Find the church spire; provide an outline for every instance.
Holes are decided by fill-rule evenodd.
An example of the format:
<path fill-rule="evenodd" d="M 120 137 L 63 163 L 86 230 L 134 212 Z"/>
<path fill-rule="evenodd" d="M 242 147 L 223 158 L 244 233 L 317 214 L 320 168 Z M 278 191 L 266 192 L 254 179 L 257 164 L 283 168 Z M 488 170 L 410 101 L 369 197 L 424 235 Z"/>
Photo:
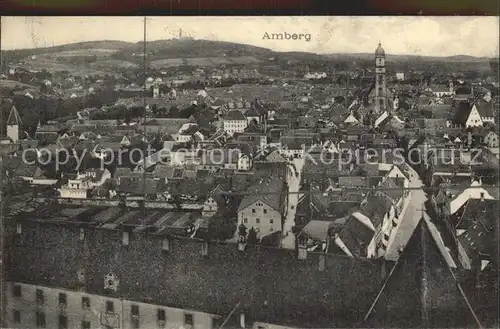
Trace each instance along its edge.
<path fill-rule="evenodd" d="M 9 116 L 7 120 L 7 125 L 13 126 L 15 125 L 19 126 L 23 123 L 22 122 L 21 118 L 15 106 L 12 106 Z"/>
<path fill-rule="evenodd" d="M 6 123 L 7 123 L 7 137 L 9 137 L 15 144 L 20 138 L 20 130 L 22 123 L 21 117 L 20 116 L 15 106 L 12 106 L 9 116 Z"/>

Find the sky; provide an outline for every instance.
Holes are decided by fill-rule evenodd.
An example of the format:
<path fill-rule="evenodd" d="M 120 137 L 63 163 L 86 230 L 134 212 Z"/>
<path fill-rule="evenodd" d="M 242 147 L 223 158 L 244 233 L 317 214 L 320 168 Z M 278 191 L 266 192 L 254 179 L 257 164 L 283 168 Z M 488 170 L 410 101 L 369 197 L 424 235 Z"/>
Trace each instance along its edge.
<path fill-rule="evenodd" d="M 344 16 L 325 16 L 227 17 L 192 16 L 186 17 L 147 17 L 147 40 L 171 39 L 178 36 L 180 28 L 183 33 L 197 39 L 203 39 L 234 42 L 264 47 L 277 51 L 303 51 L 323 54 L 332 53 L 372 53 L 380 40 L 387 54 L 399 54 L 429 56 L 442 56 L 465 55 L 484 57 L 499 57 L 499 17 L 457 16 L 452 17 L 398 16 L 387 17 L 367 16 L 362 17 Z M 143 17 L 7 17 L 3 16 L 1 28 L 1 49 L 34 48 L 86 41 L 105 40 L 118 40 L 136 42 L 144 40 Z M 300 40 L 277 40 L 263 39 L 266 32 L 270 34 L 274 33 L 311 34 L 310 41 Z"/>

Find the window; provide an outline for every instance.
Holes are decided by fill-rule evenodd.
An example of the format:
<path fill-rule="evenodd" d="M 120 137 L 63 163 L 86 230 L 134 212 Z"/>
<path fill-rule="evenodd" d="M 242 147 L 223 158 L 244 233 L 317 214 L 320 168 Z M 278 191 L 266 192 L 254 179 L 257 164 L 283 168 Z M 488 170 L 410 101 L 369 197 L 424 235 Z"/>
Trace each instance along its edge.
<path fill-rule="evenodd" d="M 59 315 L 59 329 L 66 329 L 68 328 L 68 324 L 67 317 L 64 315 Z"/>
<path fill-rule="evenodd" d="M 260 224 L 260 219 L 257 218 L 256 220 L 256 224 Z"/>
<path fill-rule="evenodd" d="M 263 213 L 266 214 L 267 214 L 267 209 L 263 209 Z"/>
<path fill-rule="evenodd" d="M 110 313 L 114 313 L 114 305 L 113 301 L 107 301 L 106 304 L 106 312 Z"/>
<path fill-rule="evenodd" d="M 13 286 L 13 296 L 16 297 L 21 297 L 22 295 L 22 293 L 21 286 L 16 284 L 16 285 Z"/>
<path fill-rule="evenodd" d="M 184 324 L 187 325 L 193 326 L 194 324 L 193 314 L 187 313 L 185 313 L 184 316 Z"/>
<path fill-rule="evenodd" d="M 38 312 L 37 310 L 36 315 L 36 326 L 38 327 L 45 328 L 46 326 L 45 314 L 42 312 Z"/>
<path fill-rule="evenodd" d="M 59 306 L 67 306 L 67 298 L 66 294 L 62 293 L 59 293 Z"/>
<path fill-rule="evenodd" d="M 162 321 L 165 322 L 166 320 L 166 315 L 165 310 L 161 309 L 158 309 L 157 312 L 157 319 L 158 321 Z"/>
<path fill-rule="evenodd" d="M 89 297 L 82 297 L 82 309 L 89 309 L 90 307 L 90 301 Z"/>
<path fill-rule="evenodd" d="M 21 314 L 19 310 L 13 310 L 13 321 L 16 323 L 21 323 Z"/>
<path fill-rule="evenodd" d="M 42 304 L 44 303 L 44 295 L 43 290 L 39 289 L 37 289 L 36 292 L 36 299 L 37 303 Z"/>
<path fill-rule="evenodd" d="M 273 221 L 274 221 L 272 217 L 270 220 L 271 225 L 272 223 L 273 225 Z"/>
<path fill-rule="evenodd" d="M 82 329 L 89 329 L 91 328 L 91 324 L 90 321 L 82 321 L 81 326 Z"/>
<path fill-rule="evenodd" d="M 255 209 L 252 209 L 252 213 L 255 213 Z"/>
<path fill-rule="evenodd" d="M 247 224 L 248 223 L 248 219 L 246 218 L 244 218 L 244 223 Z"/>
<path fill-rule="evenodd" d="M 131 315 L 134 316 L 139 316 L 139 306 L 137 305 L 132 305 L 131 308 Z"/>

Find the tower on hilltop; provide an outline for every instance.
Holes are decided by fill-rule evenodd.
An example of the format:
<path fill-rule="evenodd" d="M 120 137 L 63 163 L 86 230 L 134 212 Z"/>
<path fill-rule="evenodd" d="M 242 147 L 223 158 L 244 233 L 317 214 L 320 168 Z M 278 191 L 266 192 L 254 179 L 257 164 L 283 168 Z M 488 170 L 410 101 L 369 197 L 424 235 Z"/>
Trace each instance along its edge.
<path fill-rule="evenodd" d="M 375 71 L 376 75 L 375 88 L 375 112 L 379 112 L 387 110 L 387 94 L 386 75 L 385 52 L 381 45 L 379 41 L 378 47 L 375 52 Z"/>

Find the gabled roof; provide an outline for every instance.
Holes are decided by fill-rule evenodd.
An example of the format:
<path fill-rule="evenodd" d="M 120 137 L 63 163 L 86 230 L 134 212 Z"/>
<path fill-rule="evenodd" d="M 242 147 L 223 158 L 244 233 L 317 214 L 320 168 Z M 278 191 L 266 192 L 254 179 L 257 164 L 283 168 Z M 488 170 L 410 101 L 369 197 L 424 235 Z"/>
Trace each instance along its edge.
<path fill-rule="evenodd" d="M 359 257 L 365 257 L 367 254 L 367 249 L 374 235 L 374 231 L 364 224 L 362 220 L 359 219 L 363 216 L 359 213 L 355 213 L 349 217 L 345 225 L 340 232 L 337 237 L 342 241 L 343 245 L 347 248 L 351 255 Z"/>
<path fill-rule="evenodd" d="M 15 106 L 12 106 L 9 116 L 7 120 L 7 125 L 22 125 L 22 121 L 20 116 Z"/>
<path fill-rule="evenodd" d="M 173 176 L 174 170 L 175 169 L 173 166 L 163 165 L 157 165 L 154 170 L 153 174 L 155 178 L 170 178 Z"/>
<path fill-rule="evenodd" d="M 303 233 L 310 238 L 322 241 L 326 241 L 328 237 L 329 229 L 333 226 L 334 222 L 328 221 L 315 220 L 311 220 L 303 229 Z"/>
<path fill-rule="evenodd" d="M 494 225 L 499 221 L 499 200 L 482 200 L 472 199 L 467 202 L 465 209 L 456 227 L 464 228 L 466 231 L 458 236 L 460 242 L 469 257 L 473 259 L 490 259 L 494 257 L 497 246 L 494 239 L 495 233 L 495 229 L 498 229 L 498 225 Z"/>
<path fill-rule="evenodd" d="M 400 180 L 390 177 L 388 177 L 381 183 L 380 188 L 381 188 L 385 189 L 382 191 L 386 194 L 396 203 L 403 197 L 403 187 Z"/>
<path fill-rule="evenodd" d="M 494 115 L 493 106 L 491 102 L 487 102 L 483 100 L 480 100 L 473 105 L 475 105 L 478 112 L 481 117 L 481 118 L 488 117 L 493 117 Z"/>
<path fill-rule="evenodd" d="M 467 323 L 467 327 L 472 326 L 481 326 L 477 324 L 477 318 L 472 305 L 465 294 L 455 274 L 455 269 L 451 266 L 454 262 L 439 236 L 436 228 L 428 218 L 421 218 L 408 243 L 395 265 L 390 269 L 389 274 L 372 304 L 365 316 L 365 321 L 387 321 L 396 327 L 402 327 L 409 323 L 416 327 L 460 327 Z M 392 311 L 403 303 L 406 307 L 400 308 L 398 312 Z"/>
<path fill-rule="evenodd" d="M 258 110 L 254 107 L 252 107 L 246 111 L 244 115 L 246 116 L 244 117 L 260 117 L 261 115 Z"/>
<path fill-rule="evenodd" d="M 246 121 L 246 119 L 242 112 L 237 110 L 231 110 L 233 111 L 229 111 L 224 117 L 223 120 L 225 120 L 230 121 L 228 120 L 234 121 L 238 120 L 239 121 Z"/>
<path fill-rule="evenodd" d="M 247 191 L 250 195 L 245 196 L 240 204 L 238 208 L 238 212 L 241 211 L 259 201 L 264 203 L 276 211 L 281 212 L 283 204 L 283 200 L 281 194 L 284 187 L 283 181 L 278 179 L 272 178 L 270 179 L 261 181 L 257 184 L 250 187 Z"/>
<path fill-rule="evenodd" d="M 268 155 L 265 158 L 266 161 L 274 163 L 285 163 L 287 162 L 280 153 L 276 150 L 275 150 Z"/>
<path fill-rule="evenodd" d="M 130 168 L 126 167 L 120 167 L 115 169 L 114 178 L 118 179 L 119 178 L 129 176 L 131 175 L 132 171 Z"/>
<path fill-rule="evenodd" d="M 491 231 L 493 227 L 493 221 L 498 218 L 498 214 L 497 209 L 499 204 L 499 200 L 489 199 L 470 199 L 462 206 L 463 210 L 460 216 L 455 224 L 455 228 L 461 228 L 466 229 L 479 222 L 486 230 Z"/>
<path fill-rule="evenodd" d="M 470 114 L 472 108 L 468 102 L 459 102 L 457 105 L 456 103 L 450 112 L 449 117 L 449 118 L 458 124 L 465 125 Z"/>
<path fill-rule="evenodd" d="M 382 224 L 384 216 L 388 213 L 392 206 L 392 201 L 385 193 L 369 192 L 365 198 L 362 203 L 360 212 L 371 220 L 372 223 L 375 228 Z"/>

